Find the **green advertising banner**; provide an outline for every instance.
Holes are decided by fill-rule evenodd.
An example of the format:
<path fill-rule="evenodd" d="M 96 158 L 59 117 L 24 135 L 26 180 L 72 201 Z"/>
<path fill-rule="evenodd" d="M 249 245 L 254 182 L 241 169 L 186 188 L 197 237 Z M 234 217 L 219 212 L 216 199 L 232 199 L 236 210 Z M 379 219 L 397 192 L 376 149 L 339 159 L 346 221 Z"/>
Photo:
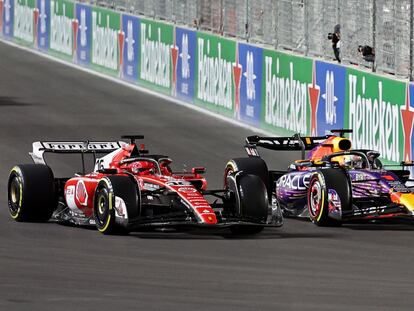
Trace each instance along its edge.
<path fill-rule="evenodd" d="M 14 15 L 14 41 L 23 45 L 28 45 L 32 46 L 34 42 L 35 35 L 34 28 L 35 14 L 38 12 L 34 9 L 36 8 L 36 0 L 15 0 Z"/>
<path fill-rule="evenodd" d="M 157 22 L 152 20 L 140 19 L 140 37 L 139 80 L 140 84 L 150 89 L 159 91 L 165 93 L 170 94 L 171 90 L 172 65 L 171 52 L 174 42 L 174 27 L 171 25 Z"/>
<path fill-rule="evenodd" d="M 234 117 L 234 91 L 233 68 L 236 58 L 236 41 L 225 39 L 221 37 L 199 32 L 197 34 L 197 44 L 196 48 L 197 52 L 196 62 L 195 87 L 195 103 L 203 107 L 216 112 L 222 115 Z"/>
<path fill-rule="evenodd" d="M 73 55 L 73 45 L 72 22 L 74 18 L 74 9 L 75 5 L 74 2 L 66 0 L 51 0 L 50 5 L 50 37 L 49 46 L 51 54 L 66 59 L 71 59 Z"/>
<path fill-rule="evenodd" d="M 91 58 L 92 68 L 111 75 L 118 75 L 120 51 L 118 41 L 121 36 L 119 36 L 120 32 L 120 21 L 121 15 L 118 13 L 110 10 L 93 7 L 92 12 L 92 49 Z"/>
<path fill-rule="evenodd" d="M 290 55 L 270 50 L 263 50 L 262 101 L 262 106 L 261 127 L 268 130 L 284 136 L 289 136 L 295 133 L 310 135 L 310 110 L 309 90 L 312 86 L 313 61 L 310 59 Z"/>
<path fill-rule="evenodd" d="M 345 126 L 354 130 L 350 137 L 353 143 L 353 148 L 362 149 L 371 149 L 379 151 L 383 159 L 388 163 L 401 161 L 404 147 L 404 136 L 401 117 L 402 111 L 406 105 L 406 83 L 348 68 L 347 73 L 346 85 Z"/>

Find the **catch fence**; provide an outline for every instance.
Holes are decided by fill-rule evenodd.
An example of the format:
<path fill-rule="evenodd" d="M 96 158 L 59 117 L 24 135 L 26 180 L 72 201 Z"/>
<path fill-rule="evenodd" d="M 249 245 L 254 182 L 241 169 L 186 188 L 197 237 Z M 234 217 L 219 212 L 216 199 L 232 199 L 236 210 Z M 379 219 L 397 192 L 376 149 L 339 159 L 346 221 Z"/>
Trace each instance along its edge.
<path fill-rule="evenodd" d="M 167 21 L 267 46 L 280 50 L 286 50 L 308 56 L 334 60 L 332 43 L 328 38 L 328 33 L 333 33 L 335 25 L 340 25 L 341 42 L 340 47 L 342 63 L 366 67 L 371 70 L 385 73 L 413 80 L 413 10 L 414 0 L 349 0 L 345 1 L 337 0 L 105 0 L 92 3 L 148 17 Z M 366 60 L 358 50 L 359 45 L 372 47 L 375 54 L 374 62 Z"/>

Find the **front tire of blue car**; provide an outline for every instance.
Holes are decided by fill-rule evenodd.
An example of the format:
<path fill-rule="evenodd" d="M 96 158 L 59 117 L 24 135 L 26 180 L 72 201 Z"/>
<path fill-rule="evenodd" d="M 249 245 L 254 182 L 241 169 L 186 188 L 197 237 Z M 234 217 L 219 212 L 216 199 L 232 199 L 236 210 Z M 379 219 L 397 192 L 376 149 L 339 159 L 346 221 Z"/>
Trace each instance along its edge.
<path fill-rule="evenodd" d="M 328 189 L 333 190 L 339 197 L 341 204 L 341 211 L 349 210 L 351 205 L 351 195 L 352 197 L 351 187 L 347 176 L 343 170 L 333 169 L 324 169 L 318 171 L 311 177 L 308 188 L 307 201 L 310 218 L 312 222 L 318 226 L 339 226 L 343 223 L 338 219 L 334 219 L 329 216 L 329 206 Z"/>

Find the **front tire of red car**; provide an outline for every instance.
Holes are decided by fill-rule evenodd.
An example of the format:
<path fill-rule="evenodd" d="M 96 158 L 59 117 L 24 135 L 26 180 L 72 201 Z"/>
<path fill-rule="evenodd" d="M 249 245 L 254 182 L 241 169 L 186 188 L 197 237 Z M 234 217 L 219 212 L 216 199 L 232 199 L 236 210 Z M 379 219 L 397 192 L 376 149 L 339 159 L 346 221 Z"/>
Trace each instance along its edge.
<path fill-rule="evenodd" d="M 94 213 L 96 225 L 98 231 L 104 234 L 111 234 L 115 233 L 116 229 L 115 217 L 114 204 L 115 198 L 110 186 L 107 180 L 103 179 L 98 185 L 96 190 L 94 204 Z"/>
<path fill-rule="evenodd" d="M 128 220 L 135 219 L 139 216 L 139 198 L 137 185 L 129 176 L 109 176 L 104 178 L 99 182 L 95 192 L 94 205 L 94 214 L 97 230 L 104 234 L 118 234 L 123 235 L 129 233 L 128 226 Z M 122 222 L 116 220 L 115 201 L 116 197 L 120 198 L 125 203 L 126 211 L 123 212 L 128 215 L 128 219 L 122 219 Z"/>

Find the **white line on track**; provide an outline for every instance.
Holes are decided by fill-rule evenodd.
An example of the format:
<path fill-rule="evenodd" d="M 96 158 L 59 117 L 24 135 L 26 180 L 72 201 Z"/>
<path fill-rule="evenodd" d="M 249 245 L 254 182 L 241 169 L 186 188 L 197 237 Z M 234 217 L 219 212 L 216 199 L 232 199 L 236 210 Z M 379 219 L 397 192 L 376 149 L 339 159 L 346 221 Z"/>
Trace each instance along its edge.
<path fill-rule="evenodd" d="M 0 41 L 10 46 L 32 53 L 50 60 L 73 68 L 99 77 L 105 79 L 132 89 L 140 91 L 162 99 L 199 112 L 209 116 L 226 122 L 239 127 L 252 131 L 252 135 L 256 133 L 268 136 L 277 136 L 276 134 L 241 122 L 228 117 L 222 116 L 203 108 L 167 95 L 161 94 L 138 85 L 98 72 L 64 60 L 59 59 L 37 50 L 24 46 L 22 46 L 16 43 L 0 38 Z"/>

